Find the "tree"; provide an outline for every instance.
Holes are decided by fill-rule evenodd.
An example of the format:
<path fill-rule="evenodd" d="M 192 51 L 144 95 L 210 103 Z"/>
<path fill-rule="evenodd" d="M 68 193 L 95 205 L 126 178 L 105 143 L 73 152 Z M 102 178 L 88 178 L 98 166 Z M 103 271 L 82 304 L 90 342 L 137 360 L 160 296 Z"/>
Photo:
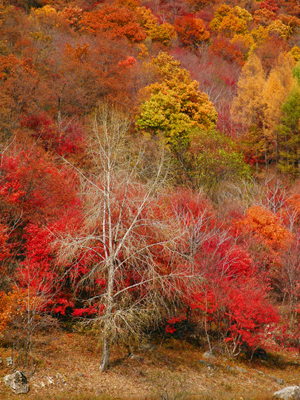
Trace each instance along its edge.
<path fill-rule="evenodd" d="M 279 218 L 270 211 L 260 206 L 251 206 L 247 211 L 243 224 L 251 231 L 270 248 L 275 250 L 282 249 L 287 247 L 291 238 L 291 234 L 286 227 L 283 226 L 279 220 Z"/>
<path fill-rule="evenodd" d="M 263 100 L 264 104 L 263 113 L 265 144 L 270 162 L 274 160 L 276 165 L 276 172 L 278 165 L 278 134 L 276 128 L 280 121 L 282 114 L 282 106 L 288 94 L 291 90 L 294 82 L 292 73 L 294 64 L 292 58 L 287 54 L 281 54 L 278 58 L 276 66 L 271 71 L 266 82 L 263 94 Z"/>
<path fill-rule="evenodd" d="M 171 39 L 176 38 L 176 33 L 174 28 L 171 24 L 166 22 L 161 24 L 158 23 L 158 19 L 155 17 L 150 9 L 145 7 L 137 7 L 135 11 L 139 22 L 142 28 L 144 28 L 147 34 L 153 41 L 157 41 L 169 46 Z"/>
<path fill-rule="evenodd" d="M 239 153 L 237 147 L 231 139 L 217 131 L 210 130 L 201 132 L 197 131 L 192 135 L 191 145 L 187 152 L 182 156 L 182 160 L 188 170 L 188 175 L 194 188 L 204 187 L 212 195 L 217 189 L 221 182 L 235 182 L 241 179 L 248 179 L 250 176 L 250 170 L 248 165 L 244 162 L 243 155 Z"/>
<path fill-rule="evenodd" d="M 153 158 L 152 166 L 149 159 L 145 160 L 146 149 L 143 145 L 138 152 L 128 136 L 129 121 L 127 117 L 116 109 L 109 109 L 107 105 L 102 105 L 95 114 L 91 136 L 90 154 L 92 162 L 90 174 L 77 170 L 82 179 L 82 189 L 81 199 L 84 214 L 81 229 L 61 237 L 61 257 L 68 260 L 73 259 L 75 264 L 84 259 L 89 268 L 82 278 L 82 284 L 90 280 L 104 283 L 97 294 L 88 302 L 99 311 L 94 320 L 102 326 L 102 346 L 103 350 L 100 370 L 103 371 L 109 367 L 110 349 L 113 341 L 125 335 L 137 335 L 152 322 L 159 319 L 160 313 L 164 307 L 165 296 L 169 297 L 169 302 L 176 293 L 176 281 L 190 276 L 181 263 L 178 269 L 171 255 L 172 243 L 177 231 L 176 225 L 169 219 L 165 222 L 159 206 L 155 201 L 158 188 L 163 185 L 166 177 L 163 160 L 158 152 Z M 161 262 L 165 257 L 170 261 Z"/>
<path fill-rule="evenodd" d="M 253 17 L 254 22 L 260 26 L 260 25 L 265 26 L 269 25 L 275 18 L 276 20 L 276 14 L 268 9 L 267 8 L 263 8 L 263 9 L 256 10 Z"/>
<path fill-rule="evenodd" d="M 300 141 L 299 134 L 300 128 L 299 124 L 300 116 L 300 89 L 299 85 L 295 85 L 295 86 L 290 93 L 282 107 L 283 117 L 282 115 L 281 123 L 277 128 L 279 144 L 279 169 L 283 172 L 290 174 L 294 178 L 299 176 L 300 158 Z"/>
<path fill-rule="evenodd" d="M 152 66 L 158 78 L 162 82 L 156 82 L 145 89 L 148 96 L 141 106 L 140 115 L 137 117 L 136 124 L 139 129 L 154 136 L 162 134 L 166 144 L 175 152 L 183 148 L 187 148 L 190 143 L 192 128 L 197 127 L 207 130 L 216 126 L 217 114 L 213 105 L 206 94 L 198 90 L 198 82 L 191 79 L 189 72 L 180 66 L 180 62 L 165 53 L 160 53 L 158 57 L 152 61 Z"/>
<path fill-rule="evenodd" d="M 245 35 L 248 31 L 248 22 L 252 21 L 252 17 L 250 13 L 246 10 L 238 6 L 233 8 L 226 4 L 222 4 L 216 11 L 213 19 L 210 23 L 210 28 L 214 31 L 227 37 L 232 37 L 236 34 L 240 34 Z"/>
<path fill-rule="evenodd" d="M 281 20 L 275 20 L 270 24 L 268 28 L 268 32 L 271 34 L 279 35 L 282 39 L 287 40 L 290 36 L 292 34 L 292 30 L 290 26 L 289 25 L 285 25 Z"/>
<path fill-rule="evenodd" d="M 279 11 L 279 8 L 277 4 L 277 0 L 266 0 L 262 2 L 261 2 L 259 6 L 260 6 L 260 9 L 265 9 L 270 11 L 276 13 Z"/>
<path fill-rule="evenodd" d="M 269 162 L 268 161 L 266 143 L 264 133 L 264 121 L 263 117 L 264 103 L 263 95 L 265 88 L 265 75 L 260 61 L 254 53 L 245 64 L 243 68 L 237 85 L 238 87 L 237 96 L 234 100 L 232 106 L 232 116 L 235 121 L 245 125 L 249 132 L 248 137 L 245 138 L 245 152 L 248 159 L 255 159 L 257 169 L 258 167 L 258 162 L 264 155 L 265 163 Z"/>
<path fill-rule="evenodd" d="M 245 345 L 253 349 L 257 346 L 263 345 L 266 338 L 265 332 L 272 329 L 271 324 L 278 321 L 278 316 L 276 311 L 268 300 L 268 286 L 262 275 L 258 275 L 256 264 L 245 244 L 241 242 L 232 229 L 227 229 L 221 225 L 206 199 L 201 196 L 181 191 L 177 195 L 173 195 L 170 200 L 172 202 L 174 211 L 180 210 L 179 226 L 186 225 L 185 233 L 180 241 L 181 250 L 192 264 L 194 271 L 204 277 L 202 284 L 194 289 L 190 288 L 183 301 L 183 309 L 175 318 L 169 319 L 166 331 L 171 334 L 177 329 L 176 322 L 189 319 L 190 326 L 196 326 L 198 335 L 201 331 L 206 337 L 211 350 L 211 342 L 218 340 L 220 347 L 224 348 L 230 356 L 237 356 Z M 187 309 L 185 318 L 182 312 Z M 188 194 L 187 199 L 183 194 Z"/>
<path fill-rule="evenodd" d="M 79 23 L 82 31 L 87 33 L 96 35 L 102 32 L 112 39 L 117 39 L 123 37 L 127 38 L 131 43 L 140 42 L 146 39 L 146 33 L 137 20 L 137 16 L 131 9 L 114 4 L 112 5 L 105 5 L 99 10 L 89 12 L 85 12 Z"/>
<path fill-rule="evenodd" d="M 299 244 L 299 236 L 297 233 L 294 238 L 290 242 L 289 246 L 280 254 L 280 268 L 274 270 L 272 275 L 273 283 L 278 299 L 282 301 L 282 303 L 287 305 L 290 318 L 291 327 L 297 322 L 297 314 L 299 311 L 300 289 L 299 283 L 300 271 Z"/>
<path fill-rule="evenodd" d="M 205 42 L 209 40 L 210 34 L 206 29 L 203 21 L 198 18 L 194 18 L 190 16 L 184 16 L 186 17 L 177 18 L 174 23 L 175 29 L 180 40 L 183 46 L 190 47 L 193 49 L 197 49 L 201 43 L 201 42 Z"/>
<path fill-rule="evenodd" d="M 22 112 L 34 108 L 35 104 L 34 98 L 39 82 L 39 76 L 33 68 L 33 63 L 31 59 L 23 58 L 19 59 L 13 54 L 6 56 L 0 56 L 0 125 L 1 129 L 0 140 L 7 140 L 18 126 L 20 116 Z"/>

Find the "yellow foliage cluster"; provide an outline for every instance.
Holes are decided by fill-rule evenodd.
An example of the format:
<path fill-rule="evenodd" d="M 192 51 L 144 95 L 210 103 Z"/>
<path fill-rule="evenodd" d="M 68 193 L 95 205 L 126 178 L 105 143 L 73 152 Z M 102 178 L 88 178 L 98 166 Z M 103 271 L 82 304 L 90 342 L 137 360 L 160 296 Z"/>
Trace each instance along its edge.
<path fill-rule="evenodd" d="M 219 33 L 223 34 L 228 37 L 231 37 L 235 34 L 244 34 L 248 32 L 248 23 L 253 19 L 250 13 L 244 9 L 238 6 L 233 8 L 227 5 L 223 4 L 217 9 L 214 19 L 210 22 L 210 28 Z"/>
<path fill-rule="evenodd" d="M 275 20 L 269 25 L 268 30 L 271 33 L 276 33 L 283 39 L 287 40 L 292 33 L 292 29 L 291 27 L 286 25 L 280 20 Z"/>
<path fill-rule="evenodd" d="M 28 19 L 32 26 L 34 31 L 44 31 L 44 34 L 50 34 L 54 29 L 61 28 L 63 25 L 64 21 L 60 14 L 56 11 L 57 10 L 49 5 L 47 5 L 41 8 L 31 10 L 30 15 Z"/>
<path fill-rule="evenodd" d="M 156 58 L 152 60 L 150 67 L 161 82 L 156 82 L 148 86 L 144 91 L 144 96 L 146 100 L 141 106 L 141 112 L 136 122 L 137 127 L 145 133 L 150 132 L 153 134 L 163 133 L 164 137 L 165 143 L 175 148 L 182 146 L 188 146 L 190 142 L 191 134 L 193 128 L 208 130 L 215 128 L 217 117 L 217 113 L 212 103 L 206 94 L 198 90 L 198 82 L 192 80 L 189 72 L 185 69 L 180 67 L 180 63 L 171 56 L 162 52 Z"/>
<path fill-rule="evenodd" d="M 296 63 L 299 61 L 300 61 L 300 48 L 298 46 L 294 46 L 289 53 Z"/>
<path fill-rule="evenodd" d="M 138 21 L 145 30 L 148 36 L 152 39 L 162 43 L 168 45 L 172 39 L 176 38 L 176 34 L 175 30 L 173 26 L 167 22 L 160 25 L 159 26 L 157 18 L 153 14 L 151 10 L 144 7 L 139 7 L 135 10 L 138 16 Z"/>

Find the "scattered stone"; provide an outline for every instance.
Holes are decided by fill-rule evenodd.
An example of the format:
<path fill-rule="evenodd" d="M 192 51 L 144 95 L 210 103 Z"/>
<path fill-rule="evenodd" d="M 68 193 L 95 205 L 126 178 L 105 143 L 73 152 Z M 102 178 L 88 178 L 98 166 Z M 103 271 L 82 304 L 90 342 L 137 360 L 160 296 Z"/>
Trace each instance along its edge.
<path fill-rule="evenodd" d="M 207 366 L 208 365 L 210 364 L 208 363 L 207 362 L 203 360 L 199 360 L 198 362 Z"/>
<path fill-rule="evenodd" d="M 212 352 L 210 351 L 206 351 L 203 355 L 203 357 L 207 359 L 211 359 L 215 358 Z"/>
<path fill-rule="evenodd" d="M 139 345 L 139 349 L 142 350 L 151 351 L 149 352 L 156 350 L 156 346 L 151 343 L 142 343 Z"/>
<path fill-rule="evenodd" d="M 247 373 L 247 370 L 244 369 L 240 367 L 235 367 L 235 370 L 242 373 Z"/>
<path fill-rule="evenodd" d="M 265 376 L 264 372 L 260 371 L 255 369 L 256 372 L 263 376 Z"/>
<path fill-rule="evenodd" d="M 209 364 L 208 367 L 209 371 L 210 370 L 218 371 L 218 367 L 212 364 Z"/>
<path fill-rule="evenodd" d="M 132 353 L 129 355 L 129 358 L 134 359 L 139 361 L 143 361 L 144 359 L 140 356 L 136 354 Z"/>
<path fill-rule="evenodd" d="M 12 357 L 8 357 L 4 360 L 6 361 L 6 365 L 9 366 L 13 365 L 13 361 Z"/>
<path fill-rule="evenodd" d="M 53 377 L 52 379 L 49 375 L 47 378 L 49 384 L 52 384 L 50 385 L 54 384 Z"/>
<path fill-rule="evenodd" d="M 33 383 L 33 386 L 37 388 L 44 388 L 46 386 L 44 382 L 42 381 L 38 382 L 40 383 Z"/>
<path fill-rule="evenodd" d="M 284 380 L 283 379 L 272 376 L 269 377 L 271 378 L 276 382 L 281 385 L 284 385 Z"/>
<path fill-rule="evenodd" d="M 62 374 L 58 373 L 56 374 L 56 378 L 60 379 L 62 384 L 66 384 L 66 382 Z"/>
<path fill-rule="evenodd" d="M 273 394 L 273 398 L 277 399 L 290 400 L 300 400 L 300 387 L 298 386 L 292 386 L 279 390 L 281 391 L 278 391 Z"/>
<path fill-rule="evenodd" d="M 16 371 L 16 372 L 10 375 L 6 375 L 3 379 L 4 382 L 6 386 L 10 387 L 16 394 L 24 394 L 28 393 L 30 389 L 29 386 L 28 381 L 25 375 L 21 372 L 20 371 Z"/>
<path fill-rule="evenodd" d="M 217 370 L 218 368 L 218 367 L 205 361 L 206 360 L 200 360 L 198 361 L 201 365 L 202 364 L 206 366 L 210 369 L 212 369 Z"/>

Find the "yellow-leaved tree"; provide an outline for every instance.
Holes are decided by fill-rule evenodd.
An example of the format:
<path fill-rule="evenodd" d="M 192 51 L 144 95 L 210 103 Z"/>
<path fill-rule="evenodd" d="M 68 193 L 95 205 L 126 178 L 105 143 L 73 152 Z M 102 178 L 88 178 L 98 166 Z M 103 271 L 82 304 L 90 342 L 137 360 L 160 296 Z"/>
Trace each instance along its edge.
<path fill-rule="evenodd" d="M 291 90 L 294 84 L 293 71 L 294 62 L 292 58 L 289 54 L 280 54 L 276 64 L 267 78 L 262 66 L 260 59 L 253 53 L 244 66 L 238 82 L 238 92 L 232 107 L 232 116 L 235 121 L 241 123 L 244 127 L 246 131 L 243 143 L 245 153 L 249 161 L 256 164 L 257 170 L 259 162 L 265 165 L 266 172 L 271 164 L 275 162 L 276 168 L 278 164 L 278 136 L 276 127 L 279 123 L 282 116 L 282 106 Z"/>
<path fill-rule="evenodd" d="M 224 35 L 228 37 L 232 37 L 236 34 L 246 34 L 248 31 L 248 23 L 253 19 L 250 13 L 246 10 L 238 6 L 232 7 L 223 3 L 216 11 L 213 19 L 210 23 L 210 28 L 214 31 L 220 34 Z"/>
<path fill-rule="evenodd" d="M 145 88 L 144 99 L 140 107 L 140 112 L 136 121 L 136 125 L 138 129 L 153 136 L 160 135 L 166 144 L 174 153 L 189 146 L 191 138 L 191 134 L 194 128 L 207 129 L 213 129 L 216 125 L 217 117 L 217 113 L 212 103 L 206 94 L 202 92 L 198 89 L 199 83 L 192 79 L 188 71 L 180 66 L 180 62 L 175 60 L 174 58 L 166 53 L 162 52 L 155 58 L 151 62 L 151 66 L 158 81 Z"/>
<path fill-rule="evenodd" d="M 178 183 L 187 182 L 197 189 L 204 186 L 207 191 L 211 192 L 215 190 L 223 179 L 234 180 L 241 177 L 247 178 L 249 172 L 241 154 L 239 154 L 233 143 L 223 135 L 216 131 L 217 112 L 206 94 L 198 89 L 199 83 L 191 79 L 189 72 L 181 67 L 179 62 L 166 53 L 161 53 L 158 57 L 152 60 L 151 64 L 158 82 L 151 84 L 146 88 L 145 98 L 140 107 L 140 112 L 136 121 L 136 126 L 140 131 L 153 137 L 160 137 L 170 151 L 173 161 L 175 179 Z"/>
<path fill-rule="evenodd" d="M 246 132 L 244 139 L 244 151 L 249 161 L 256 164 L 256 168 L 258 169 L 258 163 L 264 159 L 267 161 L 266 144 L 263 127 L 264 123 L 264 103 L 263 94 L 265 90 L 266 80 L 262 65 L 258 57 L 253 53 L 243 67 L 238 83 L 237 97 L 234 99 L 231 112 L 233 120 L 245 126 Z"/>
<path fill-rule="evenodd" d="M 289 54 L 280 54 L 276 66 L 272 69 L 266 82 L 263 98 L 265 104 L 264 107 L 264 121 L 266 144 L 268 155 L 269 158 L 275 161 L 276 169 L 277 171 L 278 163 L 278 134 L 276 127 L 280 122 L 282 115 L 282 106 L 291 90 L 294 84 L 293 71 L 294 62 L 292 58 Z"/>

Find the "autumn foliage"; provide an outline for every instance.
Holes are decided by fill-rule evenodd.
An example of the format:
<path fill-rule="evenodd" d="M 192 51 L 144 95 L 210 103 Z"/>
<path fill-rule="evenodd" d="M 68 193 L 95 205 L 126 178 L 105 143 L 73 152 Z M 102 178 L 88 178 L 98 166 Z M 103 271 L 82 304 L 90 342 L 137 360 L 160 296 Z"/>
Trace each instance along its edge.
<path fill-rule="evenodd" d="M 72 321 L 76 318 L 107 320 L 117 310 L 133 318 L 142 303 L 146 324 L 137 326 L 140 332 L 159 330 L 179 337 L 181 329 L 216 342 L 231 356 L 237 356 L 245 346 L 286 346 L 276 335 L 276 330 L 296 333 L 299 324 L 300 294 L 299 290 L 300 264 L 298 259 L 300 218 L 299 176 L 300 172 L 300 10 L 297 0 L 269 0 L 252 2 L 192 0 L 167 2 L 125 0 L 90 3 L 76 1 L 66 4 L 54 0 L 49 3 L 40 1 L 3 3 L 0 9 L 0 334 L 12 328 L 13 319 L 32 313 Z M 114 340 L 131 331 L 126 324 L 117 320 Z M 98 117 L 100 109 L 119 111 L 105 120 Z M 24 305 L 24 296 L 32 302 L 29 310 Z M 159 313 L 153 313 L 153 304 L 159 304 Z M 123 135 L 121 141 L 113 132 Z"/>

